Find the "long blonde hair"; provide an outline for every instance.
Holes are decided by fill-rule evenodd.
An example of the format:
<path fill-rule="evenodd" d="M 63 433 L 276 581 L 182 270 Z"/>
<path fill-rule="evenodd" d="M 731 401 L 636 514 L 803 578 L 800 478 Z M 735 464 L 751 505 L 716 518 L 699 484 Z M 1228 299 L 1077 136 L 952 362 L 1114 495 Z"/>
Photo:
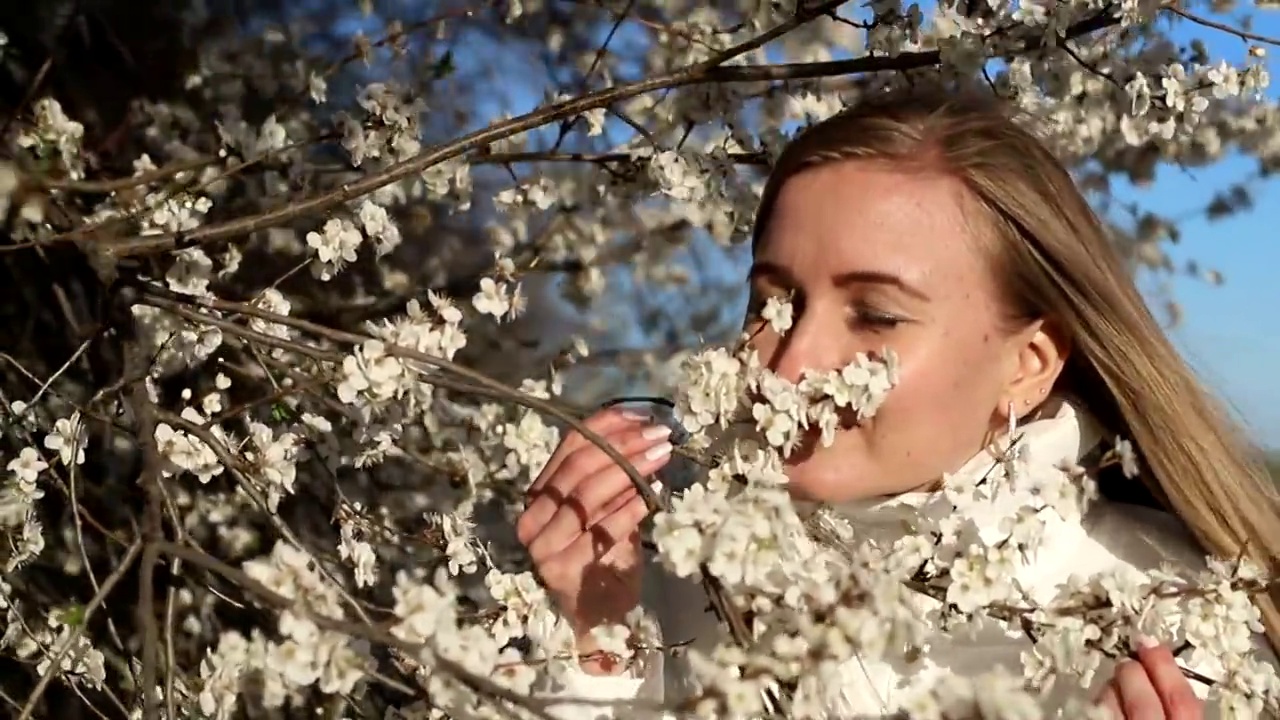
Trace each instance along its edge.
<path fill-rule="evenodd" d="M 766 184 L 756 220 L 754 240 L 758 245 L 783 184 L 792 176 L 816 166 L 856 159 L 883 161 L 947 173 L 964 183 L 996 232 L 991 240 L 998 275 L 1002 278 L 1013 310 L 1023 318 L 1050 318 L 1070 335 L 1072 351 L 1058 388 L 1079 397 L 1106 428 L 1132 442 L 1143 468 L 1141 481 L 1154 500 L 1181 519 L 1205 551 L 1229 560 L 1246 556 L 1270 573 L 1280 568 L 1280 497 L 1259 452 L 1199 383 L 1150 312 L 1108 233 L 1061 163 L 1039 139 L 1017 122 L 1011 110 L 989 93 L 936 88 L 916 89 L 873 96 L 799 134 L 781 153 Z M 1280 591 L 1255 599 L 1262 612 L 1270 644 L 1280 651 Z M 1109 477 L 1099 482 L 1124 483 L 1126 478 Z"/>

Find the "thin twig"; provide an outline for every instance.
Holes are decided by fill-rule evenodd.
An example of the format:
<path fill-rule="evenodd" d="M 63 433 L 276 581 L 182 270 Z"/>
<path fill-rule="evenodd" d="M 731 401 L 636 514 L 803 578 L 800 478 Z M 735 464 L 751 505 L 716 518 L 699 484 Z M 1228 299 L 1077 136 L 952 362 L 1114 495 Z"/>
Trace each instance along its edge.
<path fill-rule="evenodd" d="M 546 124 L 657 90 L 701 84 L 758 82 L 809 79 L 840 75 L 920 68 L 938 64 L 941 58 L 938 51 L 902 53 L 893 57 L 873 56 L 823 62 L 730 66 L 719 65 L 762 45 L 783 32 L 776 29 L 728 50 L 707 61 L 667 74 L 623 85 L 607 88 L 546 106 L 433 147 L 412 158 L 396 163 L 373 175 L 311 198 L 297 199 L 252 216 L 212 224 L 187 232 L 158 234 L 108 241 L 102 252 L 116 259 L 227 241 L 265 229 L 280 226 L 307 215 L 318 216 L 332 208 L 418 174 L 438 164 Z M 1107 10 L 1068 27 L 1063 35 L 1066 40 L 1114 25 L 1119 18 Z M 1043 39 L 1032 39 L 1020 51 L 1029 51 L 1043 47 Z M 791 20 L 783 26 L 794 29 Z"/>
<path fill-rule="evenodd" d="M 253 594 L 277 610 L 287 610 L 309 619 L 319 628 L 374 642 L 416 658 L 427 652 L 432 657 L 432 670 L 445 673 L 474 691 L 514 706 L 520 707 L 544 720 L 554 720 L 545 708 L 553 704 L 580 704 L 598 707 L 622 707 L 636 709 L 662 710 L 662 706 L 640 701 L 606 701 L 581 698 L 535 698 L 524 696 L 489 679 L 474 674 L 439 652 L 429 641 L 420 645 L 403 640 L 375 625 L 338 619 L 317 613 L 306 607 L 269 589 L 240 570 L 230 566 L 200 549 L 165 541 L 159 544 L 160 550 L 167 555 L 178 557 L 223 577 Z"/>
<path fill-rule="evenodd" d="M 155 437 L 156 409 L 148 396 L 144 380 L 137 379 L 125 388 L 126 400 L 136 426 L 136 439 L 141 449 L 144 463 L 138 481 L 146 497 L 142 525 L 142 536 L 145 544 L 139 576 L 137 620 L 143 631 L 141 654 L 141 676 L 138 689 L 142 696 L 143 720 L 157 720 L 159 711 L 156 693 L 159 649 L 159 628 L 155 605 L 155 568 L 159 560 L 158 542 L 164 539 L 163 518 L 163 496 L 160 485 L 163 462 Z M 137 336 L 126 339 L 124 377 L 145 377 L 151 358 Z"/>
<path fill-rule="evenodd" d="M 664 509 L 661 499 L 627 459 L 602 437 L 587 427 L 572 413 L 551 402 L 511 388 L 478 372 L 447 360 L 393 344 L 384 344 L 385 350 L 391 356 L 414 360 L 446 373 L 458 375 L 474 385 L 467 391 L 513 402 L 554 417 L 568 424 L 599 448 L 624 470 L 651 513 Z M 176 298 L 182 298 L 187 304 L 214 310 L 240 313 L 288 326 L 346 345 L 360 345 L 374 338 L 329 328 L 303 320 L 273 313 L 255 306 L 209 298 L 187 297 L 153 286 L 141 294 L 141 302 L 175 313 L 192 321 L 210 324 L 248 337 L 250 333 L 257 339 L 268 344 L 276 344 L 278 339 L 262 333 L 255 333 L 228 321 L 187 310 Z M 751 645 L 751 635 L 744 619 L 717 578 L 704 566 L 700 567 L 703 586 L 712 602 L 716 615 L 725 625 L 734 641 L 743 647 Z M 775 698 L 775 704 L 785 707 L 785 701 Z M 433 382 L 429 373 L 427 382 Z"/>
<path fill-rule="evenodd" d="M 1244 40 L 1280 47 L 1280 39 L 1251 32 L 1223 23 L 1208 19 L 1187 11 L 1175 5 L 1165 5 L 1164 10 L 1199 25 L 1234 35 Z"/>
<path fill-rule="evenodd" d="M 278 323 L 348 346 L 358 346 L 377 338 L 331 328 L 308 321 L 274 313 L 255 306 L 216 299 L 185 296 L 157 287 L 149 287 L 140 298 L 144 304 L 167 310 L 186 319 L 220 328 L 268 345 L 306 351 L 314 357 L 332 362 L 342 358 L 332 352 L 309 348 L 262 333 L 258 333 L 228 321 L 190 310 L 184 305 L 237 313 Z M 418 362 L 443 372 L 460 376 L 474 385 L 463 391 L 513 402 L 562 420 L 597 445 L 627 472 L 637 490 L 653 511 L 661 509 L 661 501 L 628 460 L 603 438 L 584 426 L 579 419 L 556 403 L 516 390 L 481 373 L 451 361 L 394 344 L 385 344 L 388 355 Z M 429 372 L 426 382 L 436 382 Z"/>
<path fill-rule="evenodd" d="M 30 718 L 34 709 L 53 677 L 59 673 L 63 657 L 88 626 L 90 620 L 106 597 L 131 567 L 143 547 L 142 538 L 134 541 L 119 565 L 105 580 L 101 588 L 85 607 L 80 623 L 69 631 L 68 635 L 56 652 L 50 658 L 50 665 L 28 697 L 17 720 L 26 720 Z"/>
<path fill-rule="evenodd" d="M 35 95 L 53 65 L 53 57 L 51 53 L 42 64 L 21 100 L 12 113 L 0 128 L 0 139 L 4 138 L 15 119 L 22 113 Z"/>

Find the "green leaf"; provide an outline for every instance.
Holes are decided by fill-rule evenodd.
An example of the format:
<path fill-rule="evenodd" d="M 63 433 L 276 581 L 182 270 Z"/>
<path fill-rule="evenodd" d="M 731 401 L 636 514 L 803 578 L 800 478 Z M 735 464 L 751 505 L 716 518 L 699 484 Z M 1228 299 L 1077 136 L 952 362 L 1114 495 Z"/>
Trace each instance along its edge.
<path fill-rule="evenodd" d="M 59 621 L 70 627 L 78 627 L 83 624 L 85 617 L 85 610 L 83 606 L 75 605 L 63 610 L 59 616 Z"/>
<path fill-rule="evenodd" d="M 283 403 L 277 403 L 272 406 L 271 413 L 272 420 L 279 422 L 284 422 L 294 418 L 294 411 L 287 405 Z"/>

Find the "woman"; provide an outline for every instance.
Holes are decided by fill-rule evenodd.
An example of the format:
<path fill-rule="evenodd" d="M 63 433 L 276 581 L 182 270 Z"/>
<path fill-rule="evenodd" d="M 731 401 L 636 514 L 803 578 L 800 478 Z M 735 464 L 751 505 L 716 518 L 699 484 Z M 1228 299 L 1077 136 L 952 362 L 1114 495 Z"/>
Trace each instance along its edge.
<path fill-rule="evenodd" d="M 1280 555 L 1280 503 L 1264 467 L 1197 382 L 1150 314 L 1098 218 L 1051 152 L 991 100 L 940 92 L 886 93 L 806 130 L 783 151 L 765 188 L 754 232 L 753 309 L 771 296 L 789 296 L 797 313 L 784 338 L 752 316 L 753 345 L 770 369 L 793 380 L 803 371 L 841 367 L 857 353 L 892 347 L 900 360 L 899 381 L 872 420 L 838 434 L 831 446 L 812 444 L 789 459 L 786 470 L 794 498 L 840 507 L 856 527 L 868 528 L 931 495 L 945 474 L 952 479 L 991 465 L 990 444 L 1015 415 L 1034 456 L 1081 459 L 1117 435 L 1131 440 L 1139 455 L 1142 479 L 1099 478 L 1104 497 L 1083 521 L 1062 524 L 1054 553 L 1039 553 L 1026 569 L 1034 592 L 1050 589 L 1073 573 L 1093 574 L 1126 565 L 1149 571 L 1165 561 L 1194 566 L 1207 552 L 1225 559 L 1245 555 L 1272 572 Z M 518 532 L 559 609 L 574 624 L 584 655 L 592 650 L 589 627 L 619 621 L 639 603 L 643 583 L 637 528 L 646 511 L 623 471 L 577 434 L 568 436 L 531 487 Z M 1203 688 L 1183 679 L 1170 650 L 1147 642 L 1137 656 L 1100 676 L 1099 700 L 1117 718 L 1200 718 Z M 685 669 L 668 657 L 636 671 L 599 659 L 586 659 L 563 693 L 578 698 L 676 700 Z M 613 410 L 587 421 L 645 475 L 661 468 L 671 455 L 666 429 Z M 692 605 L 664 590 L 653 604 L 669 638 L 715 634 L 714 626 Z M 903 679 L 882 668 L 851 680 L 854 711 L 874 715 L 894 710 L 891 694 Z M 1015 666 L 1027 645 L 1010 641 L 1007 647 L 951 648 L 956 664 Z M 1280 637 L 1275 597 L 1259 598 L 1268 634 L 1257 641 L 1269 658 Z M 563 717 L 596 717 L 600 707 L 561 707 Z M 934 669 L 961 672 L 944 658 Z"/>

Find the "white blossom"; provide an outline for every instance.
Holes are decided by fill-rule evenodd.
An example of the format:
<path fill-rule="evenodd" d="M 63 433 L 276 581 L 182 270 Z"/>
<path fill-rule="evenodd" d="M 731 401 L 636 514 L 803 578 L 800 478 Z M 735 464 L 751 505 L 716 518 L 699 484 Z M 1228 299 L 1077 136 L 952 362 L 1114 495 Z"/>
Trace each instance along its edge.
<path fill-rule="evenodd" d="M 199 2 L 175 14 L 174 34 L 191 56 L 176 63 L 177 91 L 124 97 L 119 118 L 41 82 L 38 59 L 0 32 L 0 59 L 36 93 L 6 121 L 0 219 L 12 268 L 40 268 L 8 309 L 16 339 L 0 359 L 0 648 L 21 687 L 48 673 L 59 704 L 118 699 L 138 719 L 147 699 L 182 716 L 215 718 L 381 712 L 384 719 L 495 718 L 524 713 L 490 696 L 542 694 L 579 671 L 579 640 L 626 661 L 637 678 L 658 653 L 683 653 L 700 694 L 687 708 L 704 717 L 760 717 L 767 690 L 794 683 L 794 717 L 850 717 L 843 672 L 865 661 L 912 667 L 925 653 L 973 632 L 1031 635 L 1015 666 L 980 673 L 908 673 L 895 698 L 912 719 L 1099 717 L 1084 688 L 1108 679 L 1115 661 L 1151 640 L 1184 648 L 1178 661 L 1213 679 L 1207 698 L 1226 718 L 1280 713 L 1280 677 L 1255 649 L 1263 615 L 1252 599 L 1270 578 L 1247 558 L 1207 558 L 1203 567 L 1134 568 L 1060 579 L 1050 598 L 1031 592 L 1020 577 L 1061 523 L 1078 524 L 1093 509 L 1100 465 L 1134 478 L 1146 469 L 1136 440 L 1109 436 L 1103 460 L 1042 457 L 1006 441 L 989 474 L 943 474 L 941 489 L 903 515 L 903 535 L 876 539 L 829 508 L 796 501 L 788 491 L 791 455 L 875 420 L 900 384 L 897 335 L 837 366 L 785 377 L 731 336 L 765 174 L 798 129 L 827 119 L 867 97 L 931 79 L 974 80 L 1020 111 L 1101 208 L 1173 166 L 1196 170 L 1239 156 L 1266 170 L 1280 161 L 1280 113 L 1261 41 L 1224 56 L 1212 42 L 1175 43 L 1164 21 L 1234 25 L 1214 7 L 1173 10 L 1154 0 L 986 3 L 979 12 L 876 0 L 807 18 L 808 2 L 637 2 L 633 8 L 515 0 L 422 20 L 362 0 L 359 15 L 318 27 L 291 18 L 220 31 L 219 16 Z M 535 500 L 526 495 L 577 422 L 607 396 L 670 403 L 685 471 L 672 463 L 647 481 L 660 494 L 643 545 L 668 572 L 697 581 L 708 570 L 735 608 L 749 610 L 750 643 L 665 637 L 645 606 L 588 630 L 576 629 L 510 528 Z M 1127 262 L 1155 272 L 1182 269 L 1165 251 L 1179 223 L 1137 206 L 1114 235 Z M 768 296 L 748 326 L 780 335 L 793 331 L 806 306 L 794 294 Z M 1210 218 L 1249 208 L 1243 182 L 1210 201 Z M 541 87 L 531 92 L 511 47 L 534 48 Z M 478 48 L 485 63 L 458 62 L 453 53 Z M 151 656 L 155 687 L 142 687 L 144 657 Z M 1215 283 L 1219 273 L 1198 265 L 1186 271 Z M 848 72 L 850 63 L 873 61 L 875 72 Z"/>

